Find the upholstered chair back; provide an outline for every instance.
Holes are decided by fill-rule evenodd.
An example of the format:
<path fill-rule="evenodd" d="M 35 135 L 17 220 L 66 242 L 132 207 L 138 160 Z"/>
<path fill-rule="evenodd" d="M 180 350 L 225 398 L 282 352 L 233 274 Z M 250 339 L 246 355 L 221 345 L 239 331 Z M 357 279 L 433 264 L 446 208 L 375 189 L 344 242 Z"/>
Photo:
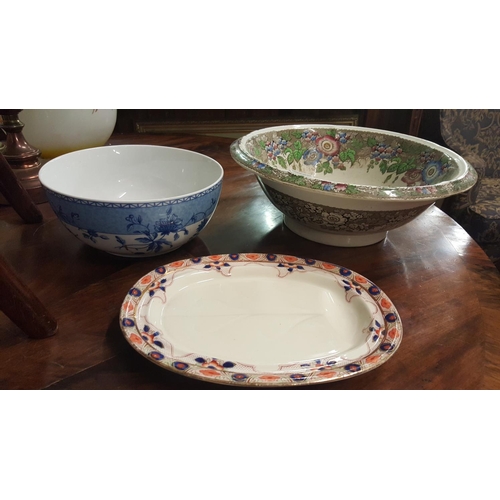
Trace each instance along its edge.
<path fill-rule="evenodd" d="M 486 110 L 474 109 L 472 110 L 440 110 L 441 134 L 446 144 L 468 160 L 479 172 L 481 177 L 500 178 L 500 110 Z"/>

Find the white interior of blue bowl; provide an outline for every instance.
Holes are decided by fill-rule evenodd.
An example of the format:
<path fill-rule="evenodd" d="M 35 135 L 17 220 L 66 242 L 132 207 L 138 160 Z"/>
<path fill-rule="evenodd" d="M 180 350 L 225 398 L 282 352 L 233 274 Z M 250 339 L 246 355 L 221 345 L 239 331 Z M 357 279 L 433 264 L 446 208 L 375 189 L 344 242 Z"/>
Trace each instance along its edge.
<path fill-rule="evenodd" d="M 221 165 L 211 158 L 199 153 L 171 147 L 147 145 L 118 145 L 86 149 L 70 153 L 56 158 L 46 163 L 39 172 L 40 181 L 44 187 L 60 194 L 81 199 L 106 202 L 150 202 L 167 200 L 195 194 L 211 187 L 221 180 L 223 173 Z"/>

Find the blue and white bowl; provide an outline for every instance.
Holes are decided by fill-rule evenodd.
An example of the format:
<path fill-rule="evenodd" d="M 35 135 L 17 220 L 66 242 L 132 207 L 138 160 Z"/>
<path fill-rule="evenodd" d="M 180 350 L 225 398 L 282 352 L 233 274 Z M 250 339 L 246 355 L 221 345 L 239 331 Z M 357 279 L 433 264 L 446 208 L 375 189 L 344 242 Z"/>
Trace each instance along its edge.
<path fill-rule="evenodd" d="M 218 162 L 202 154 L 177 148 L 148 145 L 119 145 L 85 149 L 60 156 L 47 162 L 39 171 L 39 179 L 46 192 L 49 203 L 65 227 L 81 241 L 93 247 L 115 255 L 137 257 L 154 256 L 175 250 L 200 233 L 210 220 L 219 201 L 223 177 L 223 169 Z"/>

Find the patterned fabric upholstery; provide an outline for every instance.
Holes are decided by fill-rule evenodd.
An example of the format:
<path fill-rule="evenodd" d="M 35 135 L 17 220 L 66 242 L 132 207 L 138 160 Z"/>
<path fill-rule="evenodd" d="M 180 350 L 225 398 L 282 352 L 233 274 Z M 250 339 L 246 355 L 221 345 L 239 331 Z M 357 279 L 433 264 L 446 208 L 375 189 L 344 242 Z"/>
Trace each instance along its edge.
<path fill-rule="evenodd" d="M 461 155 L 478 171 L 479 179 L 475 186 L 468 192 L 445 200 L 442 209 L 455 219 L 485 251 L 490 258 L 500 270 L 500 110 L 440 110 L 441 134 L 447 146 Z"/>

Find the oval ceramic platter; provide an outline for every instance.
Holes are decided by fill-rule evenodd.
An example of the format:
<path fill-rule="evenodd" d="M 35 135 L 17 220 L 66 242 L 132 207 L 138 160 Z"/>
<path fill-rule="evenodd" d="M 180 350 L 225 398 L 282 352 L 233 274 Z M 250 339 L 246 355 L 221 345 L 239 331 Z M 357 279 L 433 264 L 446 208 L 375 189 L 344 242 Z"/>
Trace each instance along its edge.
<path fill-rule="evenodd" d="M 394 354 L 402 339 L 402 323 L 392 301 L 375 284 L 353 271 L 330 263 L 284 255 L 247 253 L 208 256 L 174 262 L 157 268 L 142 277 L 129 291 L 121 306 L 120 323 L 125 337 L 135 350 L 163 368 L 191 377 L 216 383 L 246 386 L 288 386 L 331 382 L 362 374 L 380 366 Z"/>

